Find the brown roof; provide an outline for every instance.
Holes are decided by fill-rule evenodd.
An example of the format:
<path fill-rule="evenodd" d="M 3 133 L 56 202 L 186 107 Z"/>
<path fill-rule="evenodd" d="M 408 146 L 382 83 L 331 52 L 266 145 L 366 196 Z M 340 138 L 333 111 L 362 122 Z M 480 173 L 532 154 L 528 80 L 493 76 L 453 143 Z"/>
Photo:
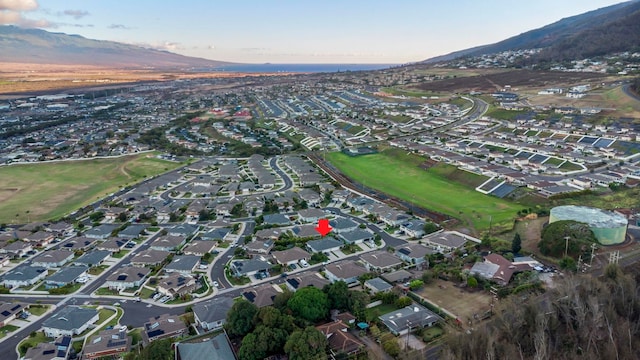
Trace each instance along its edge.
<path fill-rule="evenodd" d="M 255 287 L 243 293 L 243 295 L 251 302 L 258 307 L 261 307 L 273 305 L 273 299 L 279 294 L 283 292 L 280 289 L 275 287 L 271 284 L 266 284 L 259 286 Z"/>
<path fill-rule="evenodd" d="M 384 268 L 398 265 L 402 264 L 402 260 L 396 256 L 386 251 L 377 251 L 375 252 L 369 253 L 361 255 L 360 259 L 368 263 L 372 266 L 379 268 Z"/>
<path fill-rule="evenodd" d="M 297 247 L 293 247 L 293 248 L 281 251 L 276 251 L 272 252 L 273 257 L 275 258 L 278 263 L 282 264 L 286 264 L 292 261 L 298 261 L 302 259 L 308 259 L 311 255 L 306 251 Z"/>
<path fill-rule="evenodd" d="M 365 346 L 357 337 L 348 332 L 349 327 L 340 320 L 322 325 L 316 327 L 316 329 L 323 333 L 327 338 L 330 348 L 338 352 L 344 352 L 348 354 L 355 353 Z"/>

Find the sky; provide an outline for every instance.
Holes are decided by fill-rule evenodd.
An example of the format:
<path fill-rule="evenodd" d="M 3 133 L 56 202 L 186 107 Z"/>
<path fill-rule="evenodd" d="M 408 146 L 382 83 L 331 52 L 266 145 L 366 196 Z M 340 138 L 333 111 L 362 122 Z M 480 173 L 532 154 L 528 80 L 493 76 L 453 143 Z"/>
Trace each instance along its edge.
<path fill-rule="evenodd" d="M 418 61 L 475 46 L 493 43 L 548 24 L 564 18 L 621 2 L 616 0 L 347 0 L 46 0 L 0 0 L 0 24 L 10 24 L 78 35 L 94 39 L 115 41 L 170 51 L 185 55 L 223 61 L 246 63 L 363 63 L 396 64 Z"/>

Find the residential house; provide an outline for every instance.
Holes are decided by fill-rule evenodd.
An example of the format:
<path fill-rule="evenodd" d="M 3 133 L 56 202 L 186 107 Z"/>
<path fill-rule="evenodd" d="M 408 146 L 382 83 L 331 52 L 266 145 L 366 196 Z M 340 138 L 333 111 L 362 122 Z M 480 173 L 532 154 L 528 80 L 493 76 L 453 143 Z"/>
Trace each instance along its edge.
<path fill-rule="evenodd" d="M 379 316 L 379 318 L 392 333 L 397 336 L 406 334 L 412 330 L 426 327 L 430 327 L 443 319 L 426 308 L 418 304 L 413 304 L 404 308 Z"/>
<path fill-rule="evenodd" d="M 201 342 L 193 343 L 177 343 L 176 347 L 177 357 L 180 360 L 199 360 L 203 359 L 212 360 L 235 360 L 236 358 L 235 354 L 225 333 L 222 333 L 214 337 Z"/>
<path fill-rule="evenodd" d="M 225 323 L 227 314 L 230 310 L 234 303 L 233 297 L 225 296 L 217 296 L 206 301 L 196 303 L 193 306 L 194 319 L 197 324 L 207 331 L 213 331 L 221 329 Z"/>
<path fill-rule="evenodd" d="M 404 261 L 408 263 L 415 264 L 421 264 L 425 262 L 425 256 L 435 253 L 436 251 L 429 248 L 423 245 L 415 243 L 407 243 L 396 247 L 395 255 Z"/>
<path fill-rule="evenodd" d="M 33 265 L 32 266 L 24 265 L 18 265 L 18 266 L 8 271 L 0 276 L 0 283 L 5 287 L 10 288 L 33 285 L 42 280 L 48 275 L 47 268 Z"/>
<path fill-rule="evenodd" d="M 53 288 L 60 287 L 71 284 L 75 283 L 80 277 L 86 276 L 88 267 L 80 265 L 82 266 L 70 266 L 64 267 L 45 279 L 45 288 Z"/>
<path fill-rule="evenodd" d="M 154 250 L 167 251 L 174 251 L 176 250 L 186 243 L 186 237 L 182 236 L 166 235 L 168 236 L 162 236 L 152 241 L 149 248 Z"/>
<path fill-rule="evenodd" d="M 23 360 L 64 360 L 68 359 L 70 351 L 72 338 L 69 336 L 60 336 L 52 343 L 40 343 L 35 346 L 28 349 L 24 356 Z"/>
<path fill-rule="evenodd" d="M 124 229 L 120 231 L 119 230 L 118 236 L 127 239 L 133 239 L 138 238 L 144 235 L 147 228 L 147 225 L 143 224 L 131 224 Z"/>
<path fill-rule="evenodd" d="M 117 271 L 112 272 L 107 278 L 104 285 L 110 289 L 114 289 L 120 291 L 127 289 L 140 287 L 149 275 L 151 271 L 150 269 L 131 266 L 125 266 L 117 269 Z"/>
<path fill-rule="evenodd" d="M 334 263 L 328 264 L 325 268 L 325 275 L 331 283 L 338 281 L 343 281 L 347 283 L 347 285 L 352 286 L 358 285 L 359 283 L 358 277 L 368 272 L 364 267 L 360 266 L 355 263 L 351 261 L 342 261 Z"/>
<path fill-rule="evenodd" d="M 0 328 L 5 326 L 15 319 L 16 319 L 17 315 L 23 312 L 23 310 L 27 309 L 29 305 L 25 303 L 17 302 L 6 302 L 0 304 Z"/>
<path fill-rule="evenodd" d="M 403 283 L 408 281 L 413 278 L 413 274 L 412 274 L 406 270 L 401 269 L 399 270 L 398 270 L 387 273 L 380 275 L 380 277 L 389 282 L 393 284 Z"/>
<path fill-rule="evenodd" d="M 89 250 L 95 244 L 96 240 L 95 238 L 91 238 L 83 236 L 73 237 L 64 241 L 58 245 L 59 249 L 70 251 L 74 251 L 74 252 L 78 250 L 85 251 Z"/>
<path fill-rule="evenodd" d="M 291 224 L 290 218 L 283 214 L 266 214 L 268 215 L 263 215 L 263 224 L 268 225 L 274 225 L 283 226 Z"/>
<path fill-rule="evenodd" d="M 91 308 L 86 308 L 78 306 L 66 306 L 57 311 L 50 317 L 45 320 L 42 324 L 43 331 L 47 337 L 71 336 L 78 335 L 85 331 L 88 327 L 99 319 L 99 314 L 98 310 Z"/>
<path fill-rule="evenodd" d="M 332 227 L 332 231 L 338 234 L 345 232 L 353 231 L 358 229 L 359 224 L 352 220 L 348 218 L 341 217 L 337 217 L 329 221 L 330 226 Z"/>
<path fill-rule="evenodd" d="M 84 254 L 72 262 L 75 264 L 85 265 L 90 268 L 93 267 L 98 266 L 111 257 L 111 252 L 106 250 L 95 250 Z"/>
<path fill-rule="evenodd" d="M 402 223 L 399 227 L 399 229 L 409 236 L 413 238 L 421 238 L 425 233 L 424 228 L 426 223 L 422 220 L 418 219 L 412 219 Z"/>
<path fill-rule="evenodd" d="M 228 228 L 225 227 L 221 228 L 216 228 L 201 234 L 199 236 L 201 240 L 214 241 L 220 241 L 227 240 L 228 235 L 231 234 L 231 228 Z"/>
<path fill-rule="evenodd" d="M 175 236 L 186 238 L 185 239 L 193 235 L 198 231 L 199 227 L 195 225 L 184 223 L 173 226 L 173 227 L 167 229 L 168 235 Z"/>
<path fill-rule="evenodd" d="M 8 244 L 1 248 L 0 251 L 1 254 L 7 254 L 10 256 L 18 258 L 22 256 L 27 254 L 28 252 L 33 250 L 32 244 L 22 241 L 15 241 Z"/>
<path fill-rule="evenodd" d="M 318 193 L 311 189 L 307 188 L 303 188 L 298 191 L 298 195 L 302 200 L 306 202 L 309 207 L 311 207 L 320 206 L 322 199 L 320 195 Z"/>
<path fill-rule="evenodd" d="M 92 360 L 95 359 L 100 359 L 108 357 L 120 357 L 131 350 L 132 337 L 127 334 L 126 330 L 116 329 L 111 329 L 109 330 L 102 330 L 99 333 L 88 338 L 83 347 L 82 352 L 82 359 Z"/>
<path fill-rule="evenodd" d="M 367 253 L 360 256 L 360 258 L 364 263 L 366 268 L 370 271 L 377 271 L 382 272 L 390 270 L 394 268 L 398 267 L 403 264 L 402 260 L 398 257 L 386 251 L 374 251 L 376 252 Z"/>
<path fill-rule="evenodd" d="M 323 219 L 327 217 L 327 214 L 322 210 L 315 208 L 310 208 L 306 209 L 303 209 L 298 211 L 298 219 L 302 222 L 311 223 L 315 223 L 319 221 L 317 220 Z"/>
<path fill-rule="evenodd" d="M 231 270 L 235 276 L 239 277 L 244 276 L 251 276 L 260 273 L 266 274 L 272 265 L 266 261 L 255 259 L 244 260 L 243 258 L 239 260 L 233 260 L 231 263 Z"/>
<path fill-rule="evenodd" d="M 104 220 L 108 222 L 114 222 L 118 220 L 119 216 L 121 216 L 121 214 L 127 215 L 128 211 L 126 208 L 118 207 L 111 207 L 104 210 Z"/>
<path fill-rule="evenodd" d="M 346 243 L 351 244 L 360 244 L 366 241 L 369 242 L 373 242 L 374 238 L 373 233 L 369 232 L 370 231 L 359 229 L 351 231 L 343 232 L 339 235 Z"/>
<path fill-rule="evenodd" d="M 61 267 L 68 262 L 73 259 L 74 253 L 69 251 L 61 250 L 48 250 L 50 251 L 45 251 L 40 254 L 33 259 L 32 266 L 38 266 L 48 268 L 54 268 Z"/>
<path fill-rule="evenodd" d="M 264 240 L 262 241 L 271 240 L 278 240 L 278 238 L 286 231 L 280 228 L 272 228 L 270 229 L 266 229 L 258 230 L 255 235 L 256 240 Z"/>
<path fill-rule="evenodd" d="M 34 244 L 37 246 L 43 247 L 51 243 L 55 238 L 55 234 L 51 232 L 43 231 L 38 231 L 23 237 L 24 241 Z"/>
<path fill-rule="evenodd" d="M 105 239 L 109 237 L 115 231 L 120 227 L 116 224 L 102 224 L 98 226 L 93 228 L 92 228 L 85 232 L 84 236 L 97 239 Z"/>
<path fill-rule="evenodd" d="M 275 251 L 271 253 L 276 262 L 282 265 L 286 266 L 298 263 L 301 260 L 307 260 L 310 258 L 310 254 L 304 250 L 297 247 L 293 247 L 293 248 L 281 251 Z"/>
<path fill-rule="evenodd" d="M 296 226 L 292 229 L 290 230 L 293 232 L 294 236 L 301 238 L 317 238 L 321 237 L 320 233 L 314 228 L 316 228 L 316 224 L 306 224 L 304 225 Z"/>
<path fill-rule="evenodd" d="M 306 243 L 306 247 L 313 253 L 327 253 L 340 250 L 344 243 L 331 237 L 325 237 L 318 240 L 311 240 Z"/>
<path fill-rule="evenodd" d="M 338 320 L 333 322 L 322 325 L 316 326 L 316 329 L 325 335 L 332 354 L 344 354 L 348 356 L 354 356 L 362 351 L 366 348 L 365 344 L 354 335 L 348 331 L 350 327 L 341 320 Z"/>
<path fill-rule="evenodd" d="M 72 234 L 74 230 L 73 224 L 72 224 L 65 222 L 55 222 L 57 223 L 52 223 L 45 226 L 45 230 L 46 230 L 53 233 L 58 237 L 67 236 Z"/>
<path fill-rule="evenodd" d="M 162 294 L 174 298 L 182 296 L 191 293 L 198 288 L 198 281 L 194 277 L 180 273 L 172 273 L 166 277 L 159 280 L 157 286 L 157 291 Z"/>
<path fill-rule="evenodd" d="M 258 307 L 270 306 L 273 305 L 274 298 L 279 294 L 283 292 L 281 288 L 278 286 L 270 284 L 264 284 L 258 286 L 247 289 L 242 295 L 249 301 Z"/>
<path fill-rule="evenodd" d="M 514 273 L 533 269 L 528 263 L 520 263 L 516 265 L 499 254 L 492 253 L 484 257 L 485 262 L 474 264 L 470 271 L 470 274 L 478 276 L 488 280 L 492 280 L 501 285 L 507 285 L 510 281 Z"/>
<path fill-rule="evenodd" d="M 104 250 L 109 251 L 112 253 L 117 253 L 124 248 L 128 241 L 120 238 L 111 238 L 106 240 L 100 244 L 98 244 L 96 248 L 99 250 Z"/>
<path fill-rule="evenodd" d="M 243 246 L 247 251 L 251 253 L 262 254 L 267 254 L 270 252 L 274 245 L 274 241 L 272 240 L 255 240 Z"/>
<path fill-rule="evenodd" d="M 375 294 L 379 292 L 385 292 L 390 291 L 393 287 L 393 286 L 382 279 L 378 277 L 376 278 L 370 279 L 366 281 L 365 280 L 364 287 L 370 290 L 372 294 Z"/>
<path fill-rule="evenodd" d="M 131 264 L 135 266 L 142 266 L 140 267 L 148 266 L 152 266 L 157 265 L 161 263 L 171 254 L 167 251 L 155 250 L 151 249 L 147 249 L 142 251 L 134 256 L 131 260 Z"/>
<path fill-rule="evenodd" d="M 439 252 L 450 252 L 455 250 L 464 246 L 467 241 L 473 241 L 471 242 L 481 243 L 481 240 L 475 238 L 455 231 L 444 231 L 440 232 L 434 233 L 422 238 L 425 244 L 434 248 Z"/>
<path fill-rule="evenodd" d="M 187 244 L 182 250 L 183 254 L 188 255 L 194 255 L 200 257 L 204 256 L 206 254 L 211 252 L 216 246 L 218 242 L 210 241 L 206 241 L 194 240 Z"/>
<path fill-rule="evenodd" d="M 167 273 L 176 272 L 184 275 L 187 274 L 191 274 L 199 263 L 201 257 L 193 255 L 178 255 L 173 257 L 172 261 L 163 268 Z"/>
<path fill-rule="evenodd" d="M 180 317 L 176 315 L 163 314 L 159 316 L 151 318 L 148 322 L 143 325 L 142 337 L 143 343 L 148 345 L 150 342 L 161 339 L 176 337 L 180 336 L 188 331 L 187 327 Z"/>
<path fill-rule="evenodd" d="M 323 289 L 325 285 L 329 285 L 329 281 L 316 272 L 306 271 L 288 277 L 285 283 L 290 290 L 294 292 L 299 289 L 311 286 L 315 287 L 319 289 Z"/>

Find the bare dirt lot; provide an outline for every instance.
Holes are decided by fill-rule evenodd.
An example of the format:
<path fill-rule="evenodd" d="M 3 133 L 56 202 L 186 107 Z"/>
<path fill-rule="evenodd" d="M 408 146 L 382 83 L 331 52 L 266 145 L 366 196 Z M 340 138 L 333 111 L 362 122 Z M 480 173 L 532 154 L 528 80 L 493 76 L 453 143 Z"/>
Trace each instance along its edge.
<path fill-rule="evenodd" d="M 490 310 L 490 305 L 493 297 L 488 292 L 479 290 L 471 292 L 457 287 L 451 282 L 440 280 L 436 280 L 435 282 L 423 288 L 418 294 L 441 307 L 454 314 L 466 325 L 468 319 L 473 319 L 474 314 L 482 315 L 485 312 Z"/>
<path fill-rule="evenodd" d="M 537 88 L 555 87 L 562 85 L 574 85 L 582 82 L 595 81 L 601 81 L 607 78 L 606 75 L 595 73 L 552 72 L 523 70 L 508 71 L 495 73 L 490 73 L 467 77 L 458 77 L 425 83 L 417 85 L 416 88 L 427 91 L 440 92 L 476 91 L 489 92 L 498 91 L 508 85 L 514 88 L 520 87 Z"/>

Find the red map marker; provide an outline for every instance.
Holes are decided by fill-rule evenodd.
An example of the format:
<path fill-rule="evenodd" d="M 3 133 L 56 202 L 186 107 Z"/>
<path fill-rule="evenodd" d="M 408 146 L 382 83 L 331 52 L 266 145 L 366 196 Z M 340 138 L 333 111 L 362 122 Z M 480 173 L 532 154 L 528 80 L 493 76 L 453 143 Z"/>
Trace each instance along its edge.
<path fill-rule="evenodd" d="M 324 237 L 326 235 L 332 230 L 332 228 L 329 224 L 329 220 L 327 219 L 320 219 L 318 222 L 318 226 L 314 229 L 318 232 Z"/>

